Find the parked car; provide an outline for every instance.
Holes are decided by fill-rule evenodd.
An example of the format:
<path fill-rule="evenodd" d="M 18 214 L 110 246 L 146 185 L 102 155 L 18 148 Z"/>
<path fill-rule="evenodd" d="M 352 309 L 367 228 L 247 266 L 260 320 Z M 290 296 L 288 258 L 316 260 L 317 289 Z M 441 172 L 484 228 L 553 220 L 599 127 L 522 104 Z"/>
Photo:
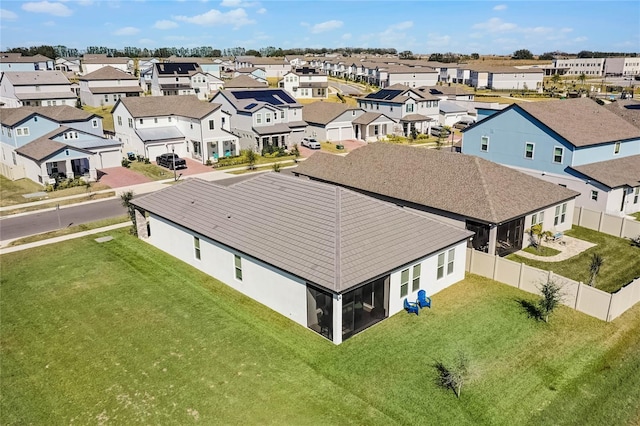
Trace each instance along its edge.
<path fill-rule="evenodd" d="M 158 166 L 169 168 L 170 170 L 177 169 L 183 169 L 188 167 L 185 160 L 180 158 L 177 154 L 173 153 L 164 153 L 157 157 L 156 158 L 156 162 Z"/>
<path fill-rule="evenodd" d="M 465 129 L 475 123 L 475 121 L 471 119 L 462 119 L 454 124 L 453 126 L 454 128 L 462 130 Z"/>
<path fill-rule="evenodd" d="M 442 135 L 446 135 L 444 136 L 450 135 L 451 132 L 447 129 L 445 127 L 441 126 L 437 125 L 439 126 L 435 126 L 431 127 L 430 131 L 430 135 L 438 137 Z"/>
<path fill-rule="evenodd" d="M 320 143 L 315 139 L 313 138 L 303 138 L 301 142 L 301 145 L 308 148 L 313 149 L 320 149 L 321 147 Z"/>

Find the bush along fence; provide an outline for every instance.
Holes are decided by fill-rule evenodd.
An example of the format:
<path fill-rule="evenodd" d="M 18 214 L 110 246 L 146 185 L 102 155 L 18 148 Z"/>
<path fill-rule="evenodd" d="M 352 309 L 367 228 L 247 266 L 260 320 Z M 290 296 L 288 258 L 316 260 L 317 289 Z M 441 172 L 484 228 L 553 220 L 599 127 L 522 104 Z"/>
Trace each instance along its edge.
<path fill-rule="evenodd" d="M 640 221 L 633 220 L 623 217 L 607 214 L 603 212 L 587 209 L 583 207 L 577 207 L 574 209 L 573 224 L 600 232 L 619 237 L 626 238 L 634 238 L 640 236 Z"/>
<path fill-rule="evenodd" d="M 640 277 L 636 279 L 619 290 L 612 294 L 570 279 L 557 275 L 550 271 L 543 270 L 468 248 L 466 262 L 466 271 L 509 285 L 513 286 L 533 294 L 539 294 L 538 287 L 552 277 L 562 286 L 562 299 L 561 303 L 583 313 L 605 321 L 612 321 L 640 301 Z"/>

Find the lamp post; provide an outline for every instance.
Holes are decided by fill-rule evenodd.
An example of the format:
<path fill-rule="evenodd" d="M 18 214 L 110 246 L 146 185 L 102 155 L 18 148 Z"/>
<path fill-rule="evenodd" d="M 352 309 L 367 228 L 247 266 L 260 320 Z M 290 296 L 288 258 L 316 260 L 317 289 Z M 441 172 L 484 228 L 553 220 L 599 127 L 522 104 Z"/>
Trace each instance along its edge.
<path fill-rule="evenodd" d="M 173 166 L 174 178 L 174 182 L 177 181 L 176 173 L 175 162 L 175 147 L 176 146 L 172 145 L 172 154 L 173 152 L 172 158 Z"/>

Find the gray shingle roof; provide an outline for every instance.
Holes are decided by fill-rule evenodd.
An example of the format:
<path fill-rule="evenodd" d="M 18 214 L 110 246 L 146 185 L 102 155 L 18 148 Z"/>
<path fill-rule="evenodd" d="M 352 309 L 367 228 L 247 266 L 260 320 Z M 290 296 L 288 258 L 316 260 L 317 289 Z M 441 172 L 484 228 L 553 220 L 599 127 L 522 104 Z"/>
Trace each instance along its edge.
<path fill-rule="evenodd" d="M 70 85 L 70 83 L 66 76 L 60 71 L 25 71 L 13 72 L 6 71 L 2 74 L 6 78 L 15 86 L 58 85 Z"/>
<path fill-rule="evenodd" d="M 133 204 L 195 232 L 334 292 L 341 292 L 430 254 L 462 241 L 472 234 L 468 231 L 447 225 L 384 202 L 338 187 L 275 173 L 268 173 L 227 187 L 197 179 L 192 179 L 155 193 L 135 198 Z"/>
<path fill-rule="evenodd" d="M 23 93 L 19 93 L 15 94 L 16 98 L 22 100 L 34 100 L 57 99 L 74 99 L 78 97 L 70 90 L 69 91 L 51 92 L 43 92 Z"/>
<path fill-rule="evenodd" d="M 325 125 L 329 123 L 346 112 L 352 110 L 360 110 L 360 108 L 350 106 L 346 104 L 331 102 L 318 101 L 303 106 L 302 110 L 304 122 Z"/>
<path fill-rule="evenodd" d="M 448 101 L 444 101 L 444 100 L 439 102 L 439 110 L 442 112 L 447 113 L 451 113 L 466 112 L 468 107 L 462 106 L 454 102 Z"/>
<path fill-rule="evenodd" d="M 62 126 L 24 145 L 15 151 L 19 154 L 37 161 L 41 161 L 62 150 L 68 147 L 90 154 L 92 149 L 105 147 L 122 145 L 122 142 L 110 139 L 102 138 L 73 129 L 65 126 Z M 80 139 L 72 139 L 62 142 L 51 140 L 69 130 L 73 130 L 79 135 Z"/>
<path fill-rule="evenodd" d="M 120 86 L 98 87 L 94 87 L 88 89 L 93 94 L 101 94 L 124 93 L 138 93 L 142 92 L 141 86 Z"/>
<path fill-rule="evenodd" d="M 632 187 L 640 185 L 640 155 L 630 156 L 573 167 L 572 168 L 591 179 L 599 182 L 611 188 L 615 188 L 626 185 Z"/>
<path fill-rule="evenodd" d="M 1 123 L 8 126 L 13 126 L 21 122 L 27 118 L 37 113 L 54 121 L 59 122 L 86 121 L 97 115 L 69 106 L 30 107 L 24 107 L 3 109 L 0 118 Z"/>
<path fill-rule="evenodd" d="M 161 116 L 181 116 L 200 119 L 218 109 L 221 105 L 217 103 L 212 103 L 201 101 L 194 95 L 180 95 L 178 96 L 160 96 L 138 97 L 131 97 L 121 98 L 114 107 L 114 111 L 119 103 L 122 103 L 134 118 Z"/>
<path fill-rule="evenodd" d="M 225 88 L 267 88 L 269 83 L 264 82 L 264 83 L 257 80 L 247 75 L 240 75 L 225 82 L 224 85 Z"/>
<path fill-rule="evenodd" d="M 322 153 L 315 153 L 297 167 L 294 172 L 317 179 L 360 190 L 414 203 L 443 211 L 457 214 L 486 223 L 501 223 L 561 202 L 576 197 L 579 193 L 477 157 L 436 150 L 377 143 L 365 146 L 351 152 L 345 157 Z"/>
<path fill-rule="evenodd" d="M 140 138 L 144 142 L 177 139 L 182 139 L 185 137 L 176 126 L 166 126 L 164 127 L 151 128 L 141 129 L 137 129 L 136 133 Z"/>
<path fill-rule="evenodd" d="M 41 161 L 46 158 L 67 147 L 67 145 L 50 139 L 45 137 L 42 137 L 30 142 L 15 150 L 19 154 L 37 161 Z"/>
<path fill-rule="evenodd" d="M 127 64 L 130 58 L 126 57 L 109 57 L 105 54 L 85 54 L 82 58 L 82 62 L 88 64 Z"/>
<path fill-rule="evenodd" d="M 640 129 L 617 115 L 588 98 L 578 98 L 558 101 L 538 102 L 531 102 L 515 104 L 510 108 L 517 108 L 525 111 L 561 136 L 576 147 L 580 147 L 609 142 L 636 138 L 640 138 Z"/>
<path fill-rule="evenodd" d="M 612 112 L 621 117 L 636 127 L 640 128 L 640 102 L 633 100 L 619 100 L 603 106 L 605 108 Z"/>
<path fill-rule="evenodd" d="M 119 69 L 109 66 L 105 66 L 93 72 L 86 74 L 78 79 L 82 81 L 109 80 L 137 80 L 136 77 Z"/>

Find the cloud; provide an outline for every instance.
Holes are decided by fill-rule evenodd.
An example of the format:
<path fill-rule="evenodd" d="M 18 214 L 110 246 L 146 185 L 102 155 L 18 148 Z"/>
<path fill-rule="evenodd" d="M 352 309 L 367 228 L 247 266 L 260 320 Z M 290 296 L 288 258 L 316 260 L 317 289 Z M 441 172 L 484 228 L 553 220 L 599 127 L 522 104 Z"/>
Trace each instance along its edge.
<path fill-rule="evenodd" d="M 479 30 L 483 30 L 487 32 L 492 33 L 507 32 L 517 30 L 518 26 L 516 24 L 505 22 L 499 18 L 492 18 L 485 22 L 474 24 L 471 29 Z"/>
<path fill-rule="evenodd" d="M 123 27 L 113 32 L 113 35 L 122 36 L 127 36 L 134 35 L 140 32 L 140 29 L 139 29 L 135 27 Z"/>
<path fill-rule="evenodd" d="M 150 46 L 155 44 L 155 41 L 151 39 L 147 38 L 145 38 L 138 40 L 138 42 L 141 45 L 146 46 Z"/>
<path fill-rule="evenodd" d="M 55 22 L 53 21 L 47 21 L 43 23 L 44 26 L 51 27 L 55 26 Z"/>
<path fill-rule="evenodd" d="M 578 37 L 573 40 L 575 42 L 583 42 L 588 40 L 588 38 L 584 36 L 580 37 Z"/>
<path fill-rule="evenodd" d="M 385 31 L 400 31 L 408 29 L 413 27 L 413 22 L 411 21 L 404 21 L 397 24 L 392 25 Z"/>
<path fill-rule="evenodd" d="M 257 14 L 265 14 L 267 11 L 267 9 L 265 8 L 261 8 L 256 11 Z"/>
<path fill-rule="evenodd" d="M 346 34 L 342 35 L 341 39 L 344 40 L 350 40 L 352 38 L 352 34 L 350 33 L 344 33 Z"/>
<path fill-rule="evenodd" d="M 240 8 L 223 13 L 215 9 L 212 9 L 203 14 L 192 16 L 175 16 L 174 19 L 180 21 L 186 22 L 194 24 L 207 26 L 222 25 L 231 25 L 237 28 L 245 25 L 254 24 L 254 20 L 249 19 L 244 9 Z"/>
<path fill-rule="evenodd" d="M 505 10 L 507 9 L 507 5 L 503 4 L 501 4 L 493 7 L 493 10 L 496 11 L 500 11 Z"/>
<path fill-rule="evenodd" d="M 222 0 L 220 4 L 221 7 L 237 8 L 241 7 L 243 8 L 247 8 L 258 7 L 260 3 L 256 2 L 237 0 Z"/>
<path fill-rule="evenodd" d="M 28 12 L 41 13 L 45 13 L 50 14 L 55 16 L 66 17 L 72 15 L 73 11 L 65 5 L 61 3 L 54 2 L 50 2 L 45 0 L 40 2 L 27 2 L 22 5 L 22 9 Z"/>
<path fill-rule="evenodd" d="M 319 23 L 312 26 L 311 31 L 312 33 L 316 34 L 333 30 L 335 30 L 342 27 L 344 22 L 336 20 L 331 20 L 325 22 Z"/>
<path fill-rule="evenodd" d="M 157 20 L 153 26 L 153 28 L 157 29 L 164 30 L 172 29 L 178 27 L 178 24 L 176 22 L 169 20 L 159 20 L 158 22 Z"/>
<path fill-rule="evenodd" d="M 4 9 L 0 9 L 0 19 L 10 21 L 15 20 L 18 18 L 17 14 L 11 11 Z"/>

